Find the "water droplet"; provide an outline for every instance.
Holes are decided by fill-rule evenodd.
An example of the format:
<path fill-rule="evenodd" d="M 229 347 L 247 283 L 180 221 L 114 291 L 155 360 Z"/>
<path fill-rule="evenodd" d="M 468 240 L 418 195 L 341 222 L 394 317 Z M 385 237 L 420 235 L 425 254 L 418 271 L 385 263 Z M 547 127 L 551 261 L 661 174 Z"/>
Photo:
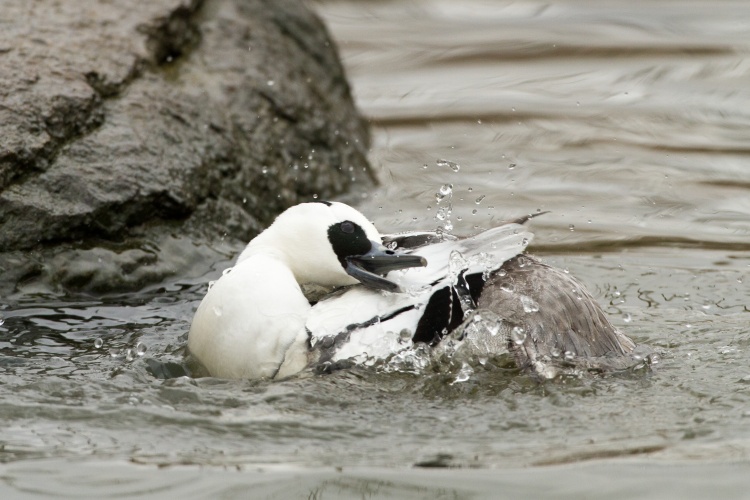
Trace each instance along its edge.
<path fill-rule="evenodd" d="M 522 295 L 520 299 L 525 312 L 527 313 L 538 312 L 540 308 L 539 307 L 538 303 L 528 296 Z"/>
<path fill-rule="evenodd" d="M 565 351 L 564 356 L 565 361 L 567 361 L 569 362 L 574 360 L 575 356 L 575 354 L 571 351 Z"/>
<path fill-rule="evenodd" d="M 614 298 L 615 297 L 619 297 L 621 296 L 621 292 L 617 290 L 616 289 L 613 293 Z"/>
<path fill-rule="evenodd" d="M 441 186 L 435 196 L 436 196 L 436 200 L 439 204 L 446 197 L 452 195 L 452 191 L 453 187 L 452 184 L 443 184 L 445 185 Z"/>
<path fill-rule="evenodd" d="M 215 285 L 216 281 L 212 281 L 214 280 L 208 282 L 208 290 L 212 290 L 210 289 Z"/>
<path fill-rule="evenodd" d="M 627 313 L 626 312 L 623 316 L 623 321 L 627 323 L 631 322 L 632 321 L 632 317 L 631 314 Z"/>
<path fill-rule="evenodd" d="M 460 168 L 460 165 L 454 162 L 448 160 L 442 159 L 441 159 L 437 161 L 437 166 L 442 168 L 443 167 L 448 167 L 455 172 L 459 172 Z"/>
<path fill-rule="evenodd" d="M 98 349 L 102 347 L 104 343 L 102 339 L 100 338 L 96 338 L 94 341 L 94 346 L 97 350 Z"/>
<path fill-rule="evenodd" d="M 109 351 L 111 357 L 116 359 L 122 357 L 123 353 L 121 349 L 118 349 L 114 348 Z"/>
<path fill-rule="evenodd" d="M 401 330 L 399 334 L 398 342 L 401 344 L 407 344 L 411 342 L 412 338 L 412 332 L 406 328 Z"/>
<path fill-rule="evenodd" d="M 648 359 L 649 364 L 654 365 L 658 364 L 661 360 L 659 354 L 657 353 L 653 353 L 648 356 L 647 361 Z"/>
<path fill-rule="evenodd" d="M 523 344 L 527 336 L 525 331 L 522 327 L 516 326 L 511 330 L 511 340 L 517 345 Z"/>
<path fill-rule="evenodd" d="M 569 227 L 568 227 L 571 232 L 574 231 L 575 231 L 575 226 L 572 224 L 570 224 Z"/>
<path fill-rule="evenodd" d="M 523 238 L 521 242 L 522 247 L 523 246 L 527 246 L 529 242 L 528 238 Z"/>
<path fill-rule="evenodd" d="M 497 336 L 497 335 L 500 331 L 502 325 L 502 321 L 495 321 L 493 322 L 488 322 L 486 326 L 491 336 Z"/>
<path fill-rule="evenodd" d="M 458 250 L 452 250 L 449 256 L 449 272 L 453 280 L 454 284 L 460 273 L 467 267 L 468 267 L 469 263 Z"/>
<path fill-rule="evenodd" d="M 222 315 L 222 310 L 221 308 L 217 306 L 213 306 L 212 310 L 217 317 L 221 317 Z"/>
<path fill-rule="evenodd" d="M 453 383 L 459 383 L 464 382 L 469 380 L 471 376 L 474 372 L 470 365 L 468 363 L 464 362 Z"/>
<path fill-rule="evenodd" d="M 143 343 L 142 342 L 138 342 L 135 348 L 135 352 L 136 356 L 141 357 L 145 354 L 147 350 L 147 346 Z"/>
<path fill-rule="evenodd" d="M 510 163 L 512 164 L 509 164 L 508 168 L 510 169 L 508 170 L 514 170 L 517 165 L 514 163 Z"/>
<path fill-rule="evenodd" d="M 267 83 L 268 86 L 273 86 L 275 85 L 275 81 L 273 80 L 268 80 Z"/>
<path fill-rule="evenodd" d="M 230 273 L 233 269 L 234 268 L 230 267 L 222 271 L 222 275 L 224 276 Z"/>
<path fill-rule="evenodd" d="M 508 293 L 513 293 L 514 291 L 514 289 L 512 285 L 508 283 L 503 283 L 500 285 L 500 289 Z"/>
<path fill-rule="evenodd" d="M 125 356 L 126 361 L 128 361 L 129 362 L 134 360 L 135 358 L 134 353 L 132 349 L 127 349 Z"/>
<path fill-rule="evenodd" d="M 2 326 L 4 324 L 5 320 L 3 316 L 0 316 L 0 326 Z"/>
<path fill-rule="evenodd" d="M 485 199 L 486 195 L 480 195 L 475 201 L 476 204 L 479 204 Z"/>
<path fill-rule="evenodd" d="M 454 226 L 453 225 L 450 221 L 446 221 L 446 222 L 443 227 L 446 232 L 448 232 L 452 231 Z"/>
<path fill-rule="evenodd" d="M 550 349 L 550 355 L 554 358 L 559 358 L 561 354 L 561 351 L 558 349 L 554 347 Z"/>

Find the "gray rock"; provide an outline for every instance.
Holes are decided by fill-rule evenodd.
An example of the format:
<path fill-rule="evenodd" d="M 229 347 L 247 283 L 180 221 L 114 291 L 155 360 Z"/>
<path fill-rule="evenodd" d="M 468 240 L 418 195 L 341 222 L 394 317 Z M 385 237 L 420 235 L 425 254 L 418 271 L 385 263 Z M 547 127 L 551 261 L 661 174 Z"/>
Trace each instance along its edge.
<path fill-rule="evenodd" d="M 321 21 L 297 0 L 127 0 L 41 4 L 19 0 L 5 0 L 0 15 L 0 281 L 6 294 L 14 286 L 60 285 L 68 289 L 102 291 L 138 288 L 167 278 L 206 272 L 199 262 L 232 252 L 220 240 L 224 235 L 237 244 L 248 240 L 287 206 L 316 197 L 325 198 L 348 190 L 354 182 L 375 182 L 366 161 L 369 132 L 355 110 L 338 56 Z"/>

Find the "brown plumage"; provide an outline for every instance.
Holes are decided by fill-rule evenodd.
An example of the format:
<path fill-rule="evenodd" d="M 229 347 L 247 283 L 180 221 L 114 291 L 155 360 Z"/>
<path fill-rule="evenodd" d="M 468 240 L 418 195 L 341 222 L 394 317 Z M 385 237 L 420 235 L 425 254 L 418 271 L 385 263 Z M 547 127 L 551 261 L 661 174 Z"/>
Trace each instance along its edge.
<path fill-rule="evenodd" d="M 578 280 L 562 270 L 547 265 L 528 255 L 520 255 L 509 260 L 485 282 L 482 292 L 477 302 L 478 310 L 490 310 L 502 319 L 504 333 L 509 339 L 508 346 L 520 367 L 546 377 L 555 373 L 545 372 L 551 367 L 576 367 L 594 371 L 618 369 L 633 365 L 636 359 L 631 356 L 636 344 L 611 324 L 601 307 Z"/>

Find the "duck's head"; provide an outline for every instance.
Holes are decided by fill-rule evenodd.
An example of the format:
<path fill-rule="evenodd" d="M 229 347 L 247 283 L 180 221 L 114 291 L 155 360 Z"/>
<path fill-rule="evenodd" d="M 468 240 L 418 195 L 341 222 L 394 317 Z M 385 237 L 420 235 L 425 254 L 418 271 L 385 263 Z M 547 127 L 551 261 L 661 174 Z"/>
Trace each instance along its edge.
<path fill-rule="evenodd" d="M 369 287 L 389 291 L 399 291 L 399 286 L 383 277 L 390 271 L 426 265 L 426 260 L 418 255 L 400 254 L 387 248 L 382 243 L 381 236 L 372 223 L 362 214 L 348 205 L 337 202 L 314 202 L 299 204 L 288 209 L 277 217 L 273 224 L 250 242 L 239 258 L 238 263 L 256 253 L 271 253 L 283 259 L 300 284 L 312 283 L 327 286 L 341 286 L 361 283 Z"/>

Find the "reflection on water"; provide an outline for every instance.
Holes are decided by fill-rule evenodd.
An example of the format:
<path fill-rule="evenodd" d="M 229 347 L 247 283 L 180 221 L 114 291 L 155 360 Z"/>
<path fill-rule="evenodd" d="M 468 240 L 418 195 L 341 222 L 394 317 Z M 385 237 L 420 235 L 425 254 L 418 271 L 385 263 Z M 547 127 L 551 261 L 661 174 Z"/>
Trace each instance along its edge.
<path fill-rule="evenodd" d="M 122 297 L 86 298 L 24 292 L 0 302 L 0 411 L 5 426 L 0 443 L 0 462 L 50 457 L 38 467 L 9 464 L 0 470 L 17 491 L 34 491 L 29 479 L 50 468 L 64 470 L 58 459 L 102 457 L 144 464 L 229 465 L 245 470 L 253 464 L 265 464 L 267 476 L 241 476 L 244 487 L 291 474 L 275 476 L 267 464 L 332 467 L 457 467 L 504 468 L 585 462 L 608 484 L 613 497 L 633 497 L 634 484 L 617 471 L 625 465 L 601 459 L 635 457 L 653 464 L 684 462 L 689 470 L 709 468 L 729 493 L 743 476 L 725 462 L 748 459 L 750 452 L 750 337 L 748 333 L 750 262 L 750 37 L 747 30 L 750 4 L 739 1 L 610 1 L 518 2 L 425 0 L 409 2 L 315 2 L 339 44 L 359 104 L 374 124 L 372 158 L 382 181 L 381 189 L 351 196 L 383 231 L 450 226 L 461 235 L 520 214 L 551 211 L 531 221 L 534 254 L 580 278 L 625 333 L 663 352 L 657 371 L 604 378 L 569 378 L 539 385 L 502 360 L 419 375 L 356 370 L 275 383 L 189 379 L 182 364 L 182 350 L 193 309 L 217 271 L 195 280 Z M 535 485 L 558 487 L 562 495 L 581 493 L 581 470 L 530 468 L 512 486 L 522 496 L 533 496 Z M 389 472 L 375 469 L 358 485 L 404 497 L 435 498 L 420 469 L 409 476 L 410 485 L 388 490 Z M 117 468 L 106 477 L 133 476 L 172 492 L 184 491 L 182 484 L 152 468 Z M 494 470 L 475 480 L 451 473 L 456 490 L 492 498 Z M 103 483 L 82 478 L 73 486 L 61 475 L 48 474 L 54 491 L 97 492 Z M 665 483 L 645 474 L 656 487 L 643 496 L 660 497 L 667 485 L 686 484 L 681 469 L 664 468 Z M 201 478 L 204 497 L 220 491 L 236 497 L 221 473 Z M 300 475 L 291 488 L 338 494 Z M 703 497 L 706 489 L 686 488 L 683 496 Z M 148 497 L 146 486 L 132 494 Z"/>

